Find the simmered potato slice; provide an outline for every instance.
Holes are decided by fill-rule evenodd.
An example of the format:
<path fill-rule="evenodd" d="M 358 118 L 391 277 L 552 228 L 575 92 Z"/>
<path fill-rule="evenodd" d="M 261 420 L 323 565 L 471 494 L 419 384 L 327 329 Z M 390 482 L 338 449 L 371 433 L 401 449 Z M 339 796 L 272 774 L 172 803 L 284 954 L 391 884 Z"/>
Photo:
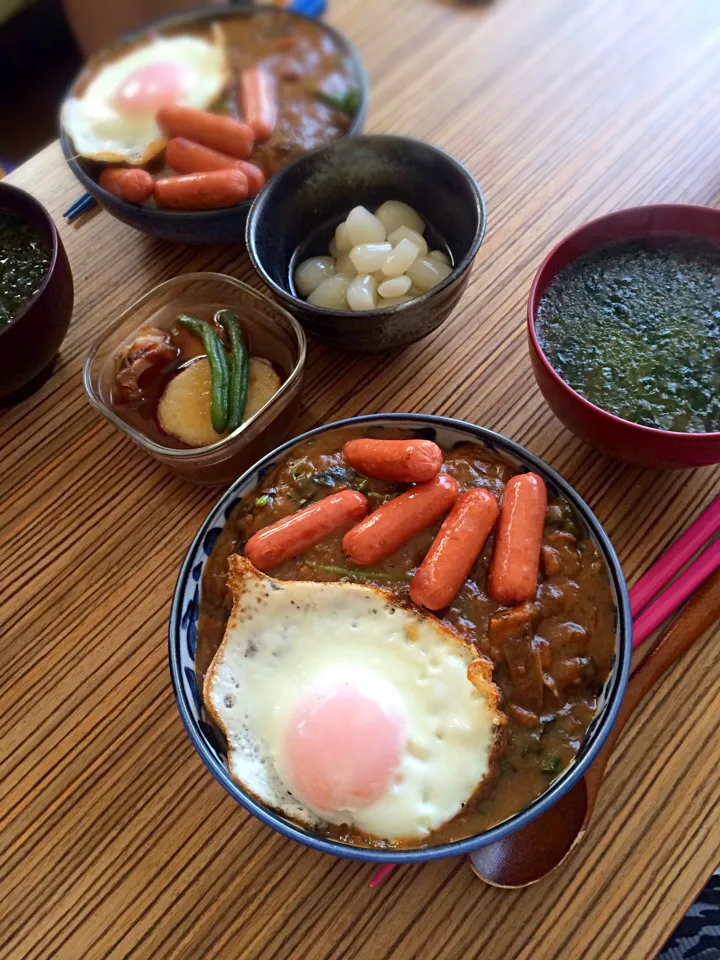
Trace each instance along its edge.
<path fill-rule="evenodd" d="M 249 361 L 249 371 L 248 398 L 244 416 L 244 420 L 249 419 L 263 407 L 280 388 L 281 380 L 268 360 L 258 357 L 251 357 Z"/>
<path fill-rule="evenodd" d="M 214 430 L 211 421 L 211 383 L 210 368 L 207 359 L 203 357 L 190 365 L 170 380 L 158 404 L 157 414 L 161 429 L 191 447 L 198 447 L 212 444 L 227 434 L 218 435 Z M 268 360 L 258 357 L 250 357 L 249 365 L 248 397 L 244 417 L 244 422 L 259 411 L 280 388 L 281 380 Z"/>
<path fill-rule="evenodd" d="M 214 431 L 211 421 L 211 384 L 210 367 L 207 358 L 203 357 L 184 369 L 170 380 L 158 404 L 157 412 L 159 424 L 164 431 L 192 447 L 208 446 L 222 437 Z"/>

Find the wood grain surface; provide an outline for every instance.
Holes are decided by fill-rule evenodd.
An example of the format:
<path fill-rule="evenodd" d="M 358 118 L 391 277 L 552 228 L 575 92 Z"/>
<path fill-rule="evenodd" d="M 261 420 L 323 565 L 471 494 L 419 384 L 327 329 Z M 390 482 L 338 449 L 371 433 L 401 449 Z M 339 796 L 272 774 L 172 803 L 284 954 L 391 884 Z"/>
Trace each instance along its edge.
<path fill-rule="evenodd" d="M 99 417 L 85 401 L 80 374 L 89 346 L 118 311 L 155 283 L 189 270 L 214 269 L 257 283 L 242 249 L 175 247 L 143 237 L 100 212 L 75 228 L 61 222 L 61 213 L 80 192 L 54 144 L 9 177 L 43 201 L 58 221 L 75 275 L 77 308 L 56 372 L 36 396 L 0 415 L 0 713 L 0 956 L 10 958 L 363 958 L 565 958 L 652 958 L 720 859 L 718 739 L 717 629 L 698 643 L 646 701 L 617 748 L 588 838 L 556 876 L 525 891 L 505 892 L 482 885 L 462 859 L 397 870 L 376 892 L 368 889 L 371 865 L 327 858 L 284 840 L 245 814 L 210 777 L 185 736 L 172 695 L 166 659 L 166 630 L 172 590 L 184 551 L 218 493 L 175 480 Z M 367 128 L 426 137 L 466 162 L 485 190 L 490 226 L 461 306 L 440 332 L 396 357 L 353 357 L 312 345 L 299 430 L 357 412 L 422 411 L 461 417 L 504 432 L 550 462 L 587 498 L 611 536 L 631 582 L 720 490 L 720 470 L 649 472 L 613 462 L 573 438 L 548 411 L 533 381 L 525 342 L 524 309 L 532 273 L 552 242 L 589 218 L 625 206 L 659 201 L 715 204 L 720 192 L 719 68 L 720 8 L 710 0 L 506 0 L 462 6 L 421 0 L 334 0 L 330 19 L 356 43 L 369 68 L 373 99 Z"/>

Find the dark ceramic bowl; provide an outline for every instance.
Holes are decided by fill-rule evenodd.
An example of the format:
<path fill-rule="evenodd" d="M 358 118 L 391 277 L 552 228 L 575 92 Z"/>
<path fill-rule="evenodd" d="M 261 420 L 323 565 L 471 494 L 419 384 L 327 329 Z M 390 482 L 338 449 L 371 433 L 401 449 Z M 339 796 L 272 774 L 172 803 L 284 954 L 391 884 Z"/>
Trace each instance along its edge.
<path fill-rule="evenodd" d="M 0 404 L 6 405 L 22 399 L 42 384 L 54 361 L 69 325 L 73 307 L 73 281 L 68 259 L 52 218 L 43 206 L 29 194 L 18 188 L 2 182 L 0 186 L 0 212 L 11 214 L 33 225 L 51 250 L 50 262 L 41 286 L 35 295 L 7 325 L 0 327 Z"/>
<path fill-rule="evenodd" d="M 169 658 L 173 687 L 179 711 L 192 743 L 211 773 L 232 798 L 265 824 L 292 839 L 314 849 L 337 856 L 379 862 L 410 863 L 464 854 L 506 837 L 544 813 L 578 782 L 600 749 L 617 716 L 629 673 L 631 654 L 631 620 L 627 589 L 619 562 L 603 528 L 580 495 L 547 464 L 516 443 L 482 427 L 452 419 L 429 415 L 398 413 L 357 417 L 320 427 L 282 445 L 254 465 L 231 486 L 213 508 L 193 540 L 183 562 L 173 598 L 169 630 Z M 616 612 L 616 648 L 612 670 L 598 697 L 598 711 L 573 762 L 535 801 L 497 826 L 463 840 L 404 850 L 385 850 L 352 846 L 324 837 L 289 820 L 257 801 L 229 777 L 224 742 L 211 724 L 203 706 L 195 666 L 200 595 L 205 564 L 230 514 L 241 498 L 255 490 L 269 471 L 308 438 L 346 427 L 356 427 L 360 436 L 371 428 L 375 437 L 387 430 L 403 430 L 407 435 L 433 439 L 446 449 L 467 442 L 493 452 L 521 471 L 531 470 L 541 475 L 552 492 L 569 500 L 598 549 L 612 589 Z"/>
<path fill-rule="evenodd" d="M 541 299 L 556 274 L 578 257 L 606 243 L 664 236 L 700 238 L 720 245 L 720 210 L 691 205 L 652 205 L 619 211 L 587 223 L 569 235 L 553 248 L 540 267 L 533 282 L 528 303 L 528 332 L 531 362 L 540 389 L 557 417 L 577 436 L 611 456 L 642 466 L 671 468 L 699 466 L 720 463 L 720 433 L 679 433 L 646 427 L 618 417 L 591 403 L 568 385 L 553 368 L 541 348 L 536 331 L 536 319 Z"/>
<path fill-rule="evenodd" d="M 208 211 L 184 211 L 162 210 L 154 206 L 128 203 L 105 190 L 97 184 L 97 177 L 104 165 L 78 157 L 68 134 L 61 129 L 60 140 L 64 155 L 71 169 L 85 189 L 104 208 L 119 220 L 149 235 L 173 242 L 199 244 L 230 243 L 243 244 L 245 236 L 245 227 L 252 200 L 227 208 Z M 178 31 L 204 22 L 252 16 L 260 10 L 266 11 L 273 8 L 248 5 L 240 7 L 220 8 L 213 6 L 161 19 L 116 41 L 112 47 L 114 53 L 120 46 L 135 42 L 146 32 Z M 287 10 L 277 12 L 300 21 L 311 20 L 318 29 L 333 38 L 354 73 L 354 80 L 362 94 L 359 108 L 348 130 L 348 136 L 361 131 L 366 112 L 368 97 L 368 84 L 362 61 L 356 51 L 343 35 L 331 27 L 312 18 Z M 73 81 L 71 92 L 84 77 L 85 70 Z M 108 51 L 104 51 L 95 56 L 102 58 Z"/>
<path fill-rule="evenodd" d="M 374 352 L 400 348 L 425 337 L 442 324 L 455 307 L 468 282 L 472 263 L 483 239 L 486 223 L 485 203 L 479 186 L 465 167 L 444 151 L 421 141 L 395 136 L 373 135 L 337 141 L 308 153 L 281 171 L 255 200 L 248 219 L 246 241 L 249 254 L 260 276 L 310 333 L 333 345 L 349 351 Z M 313 306 L 294 294 L 290 279 L 296 253 L 312 231 L 316 230 L 317 247 L 303 249 L 303 257 L 326 253 L 335 228 L 355 205 L 363 205 L 372 210 L 388 199 L 409 203 L 447 244 L 455 266 L 448 278 L 421 296 L 404 303 L 356 313 Z"/>

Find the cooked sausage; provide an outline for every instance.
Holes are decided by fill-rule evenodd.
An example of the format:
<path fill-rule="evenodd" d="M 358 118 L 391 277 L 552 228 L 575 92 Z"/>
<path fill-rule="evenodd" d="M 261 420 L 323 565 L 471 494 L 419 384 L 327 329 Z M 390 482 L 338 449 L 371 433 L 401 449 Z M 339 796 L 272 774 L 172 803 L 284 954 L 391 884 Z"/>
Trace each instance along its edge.
<path fill-rule="evenodd" d="M 179 173 L 204 173 L 210 170 L 240 170 L 248 178 L 248 197 L 254 197 L 265 185 L 265 174 L 253 163 L 231 157 L 229 153 L 223 153 L 182 137 L 172 137 L 165 149 L 165 158 L 169 166 Z"/>
<path fill-rule="evenodd" d="M 459 495 L 459 489 L 456 479 L 446 474 L 440 474 L 427 483 L 419 484 L 383 505 L 345 535 L 341 544 L 347 555 L 360 566 L 367 566 L 383 560 L 390 556 L 403 544 L 418 532 L 435 523 L 453 506 Z"/>
<path fill-rule="evenodd" d="M 497 502 L 489 491 L 482 489 L 473 489 L 460 496 L 450 513 L 444 521 L 427 555 L 413 577 L 410 587 L 410 596 L 414 603 L 432 610 L 438 610 L 448 606 L 460 590 L 479 555 L 496 521 L 498 514 Z"/>
<path fill-rule="evenodd" d="M 238 169 L 239 160 L 232 156 L 205 146 L 183 137 L 174 137 L 167 142 L 165 157 L 167 164 L 178 173 L 193 173 L 229 169 Z"/>
<path fill-rule="evenodd" d="M 507 483 L 500 514 L 488 580 L 488 591 L 495 600 L 505 605 L 515 605 L 535 599 L 537 589 L 537 581 L 547 501 L 547 493 L 544 480 L 533 472 L 512 477 Z"/>
<path fill-rule="evenodd" d="M 146 170 L 137 168 L 106 168 L 100 174 L 98 181 L 101 187 L 116 196 L 131 203 L 140 203 L 148 199 L 152 194 L 155 183 L 154 179 Z"/>
<path fill-rule="evenodd" d="M 253 66 L 241 71 L 239 77 L 239 93 L 240 107 L 244 120 L 253 130 L 257 141 L 265 141 L 270 137 L 277 123 L 277 91 L 274 77 L 267 71 L 258 66 Z"/>
<path fill-rule="evenodd" d="M 248 181 L 248 197 L 254 197 L 266 183 L 265 173 L 256 165 L 194 142 L 182 137 L 174 137 L 168 143 L 166 149 L 166 161 L 171 168 L 179 173 L 191 173 L 230 169 L 236 169 L 244 173 Z"/>
<path fill-rule="evenodd" d="M 156 181 L 154 189 L 154 197 L 158 207 L 182 210 L 209 210 L 232 206 L 246 199 L 248 195 L 248 182 L 245 174 L 238 170 L 221 170 L 161 178 Z"/>
<path fill-rule="evenodd" d="M 249 197 L 254 197 L 262 188 L 266 182 L 266 176 L 262 169 L 252 163 L 242 160 L 237 160 L 237 169 L 241 170 L 247 177 L 249 188 Z"/>
<path fill-rule="evenodd" d="M 160 108 L 157 114 L 157 121 L 164 133 L 171 137 L 183 137 L 240 159 L 247 159 L 251 154 L 255 138 L 254 132 L 247 124 L 228 116 L 208 112 L 189 107 L 170 105 Z"/>
<path fill-rule="evenodd" d="M 356 439 L 346 442 L 343 448 L 343 456 L 350 465 L 366 476 L 386 481 L 418 483 L 428 481 L 439 473 L 443 463 L 442 449 L 436 444 L 427 440 L 403 440 Z"/>
<path fill-rule="evenodd" d="M 359 521 L 367 514 L 369 504 L 367 498 L 358 492 L 344 489 L 319 501 L 258 531 L 248 541 L 245 547 L 245 555 L 258 570 L 266 571 L 307 550 L 336 531 Z"/>

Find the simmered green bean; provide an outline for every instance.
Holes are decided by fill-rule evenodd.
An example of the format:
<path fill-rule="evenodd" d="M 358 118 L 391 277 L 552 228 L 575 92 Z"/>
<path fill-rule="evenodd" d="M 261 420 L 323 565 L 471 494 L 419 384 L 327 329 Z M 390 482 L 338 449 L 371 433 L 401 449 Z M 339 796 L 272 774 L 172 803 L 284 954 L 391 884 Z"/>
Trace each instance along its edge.
<path fill-rule="evenodd" d="M 224 432 L 228 424 L 229 388 L 229 370 L 227 358 L 222 342 L 210 323 L 193 316 L 184 314 L 177 317 L 177 322 L 179 326 L 191 332 L 201 340 L 210 366 L 212 395 L 211 400 L 211 419 L 213 428 L 218 435 Z"/>
<path fill-rule="evenodd" d="M 249 364 L 248 351 L 238 317 L 234 312 L 227 309 L 217 311 L 215 315 L 215 321 L 221 325 L 228 335 L 230 346 L 230 373 L 228 403 L 228 429 L 231 433 L 242 423 L 248 396 Z"/>

